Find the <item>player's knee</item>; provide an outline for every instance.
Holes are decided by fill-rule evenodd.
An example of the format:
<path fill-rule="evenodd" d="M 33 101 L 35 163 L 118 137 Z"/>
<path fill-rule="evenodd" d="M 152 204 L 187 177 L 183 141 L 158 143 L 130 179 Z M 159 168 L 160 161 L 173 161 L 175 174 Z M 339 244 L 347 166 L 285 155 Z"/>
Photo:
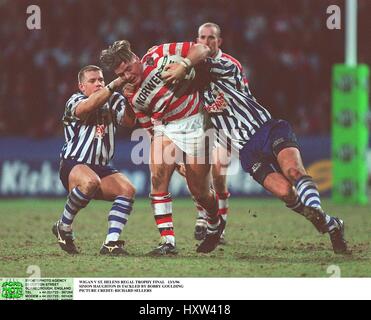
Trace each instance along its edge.
<path fill-rule="evenodd" d="M 287 178 L 291 181 L 296 181 L 300 179 L 301 177 L 305 175 L 305 171 L 304 173 L 303 170 L 300 170 L 296 168 L 289 168 L 287 172 L 288 177 Z"/>
<path fill-rule="evenodd" d="M 129 183 L 128 183 L 126 187 L 126 193 L 127 197 L 131 198 L 131 199 L 135 197 L 136 191 L 136 189 L 133 184 Z"/>
<path fill-rule="evenodd" d="M 93 193 L 100 187 L 101 181 L 99 177 L 89 177 L 84 180 L 83 184 L 84 190 L 85 188 L 88 192 L 89 193 Z"/>

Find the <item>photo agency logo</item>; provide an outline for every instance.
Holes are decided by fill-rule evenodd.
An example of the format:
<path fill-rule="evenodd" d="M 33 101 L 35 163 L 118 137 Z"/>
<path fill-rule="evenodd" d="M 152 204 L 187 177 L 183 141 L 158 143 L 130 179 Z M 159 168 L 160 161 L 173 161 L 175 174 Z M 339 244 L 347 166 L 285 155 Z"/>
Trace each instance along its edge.
<path fill-rule="evenodd" d="M 35 5 L 29 5 L 26 10 L 27 16 L 28 14 L 26 21 L 26 25 L 29 30 L 40 30 L 41 28 L 41 10 L 39 6 Z"/>
<path fill-rule="evenodd" d="M 24 294 L 24 287 L 22 283 L 18 281 L 7 281 L 2 283 L 1 288 L 1 298 L 4 299 L 18 299 L 23 298 Z"/>

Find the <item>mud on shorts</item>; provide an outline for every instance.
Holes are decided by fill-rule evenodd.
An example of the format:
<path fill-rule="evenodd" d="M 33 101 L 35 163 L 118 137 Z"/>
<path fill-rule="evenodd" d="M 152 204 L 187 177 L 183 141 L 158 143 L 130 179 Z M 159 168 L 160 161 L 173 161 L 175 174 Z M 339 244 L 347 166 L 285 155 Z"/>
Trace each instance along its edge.
<path fill-rule="evenodd" d="M 272 119 L 262 126 L 243 147 L 240 151 L 240 160 L 243 170 L 249 173 L 256 181 L 262 185 L 268 174 L 275 172 L 281 172 L 280 168 L 277 161 L 277 156 L 279 152 L 286 148 L 293 147 L 300 149 L 295 135 L 289 123 L 283 120 L 276 120 Z"/>

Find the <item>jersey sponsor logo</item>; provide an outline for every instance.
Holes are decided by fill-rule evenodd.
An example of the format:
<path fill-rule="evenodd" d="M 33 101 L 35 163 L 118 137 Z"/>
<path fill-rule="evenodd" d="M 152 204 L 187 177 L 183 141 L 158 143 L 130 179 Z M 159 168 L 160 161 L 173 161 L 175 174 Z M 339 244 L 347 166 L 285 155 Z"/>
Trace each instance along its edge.
<path fill-rule="evenodd" d="M 224 93 L 223 92 L 219 92 L 215 98 L 215 102 L 210 105 L 205 105 L 204 109 L 209 113 L 220 113 L 224 111 L 228 106 L 226 101 L 224 97 Z"/>
<path fill-rule="evenodd" d="M 139 89 L 140 91 L 135 100 L 134 103 L 136 106 L 139 105 L 143 107 L 145 106 L 146 101 L 154 89 L 155 90 L 158 86 L 160 84 L 162 84 L 161 74 L 159 70 L 149 79 L 143 87 Z"/>
<path fill-rule="evenodd" d="M 103 124 L 101 125 L 97 125 L 96 128 L 95 138 L 102 139 L 105 135 L 106 126 Z"/>

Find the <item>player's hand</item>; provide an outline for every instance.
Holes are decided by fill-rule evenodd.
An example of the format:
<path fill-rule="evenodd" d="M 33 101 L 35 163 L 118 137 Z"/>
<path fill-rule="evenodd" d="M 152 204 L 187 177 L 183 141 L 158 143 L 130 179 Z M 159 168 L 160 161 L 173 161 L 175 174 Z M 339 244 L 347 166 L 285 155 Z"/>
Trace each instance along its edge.
<path fill-rule="evenodd" d="M 130 98 L 133 97 L 133 96 L 135 92 L 135 86 L 132 84 L 128 83 L 123 87 L 122 92 L 122 93 L 126 98 Z"/>
<path fill-rule="evenodd" d="M 125 80 L 123 78 L 119 77 L 114 80 L 112 82 L 115 89 L 120 89 L 124 86 L 125 82 Z"/>
<path fill-rule="evenodd" d="M 162 73 L 162 78 L 166 84 L 176 84 L 178 83 L 185 78 L 187 71 L 185 66 L 181 64 L 176 63 L 172 63 L 172 64 L 167 65 Z"/>

